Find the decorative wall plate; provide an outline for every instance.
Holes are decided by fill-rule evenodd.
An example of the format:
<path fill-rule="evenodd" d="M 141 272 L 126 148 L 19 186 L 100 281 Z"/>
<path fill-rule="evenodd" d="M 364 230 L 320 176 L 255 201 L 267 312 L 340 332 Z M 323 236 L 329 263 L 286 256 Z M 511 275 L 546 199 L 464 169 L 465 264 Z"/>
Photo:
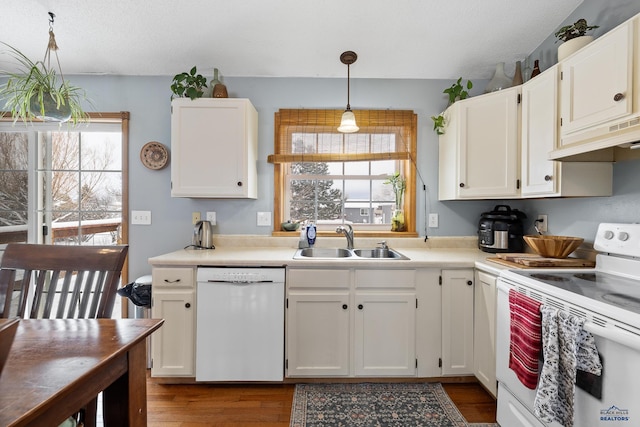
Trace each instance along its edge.
<path fill-rule="evenodd" d="M 152 141 L 145 144 L 141 149 L 140 156 L 141 161 L 145 167 L 154 170 L 158 170 L 164 168 L 168 162 L 169 156 L 167 148 L 162 144 L 156 141 Z"/>

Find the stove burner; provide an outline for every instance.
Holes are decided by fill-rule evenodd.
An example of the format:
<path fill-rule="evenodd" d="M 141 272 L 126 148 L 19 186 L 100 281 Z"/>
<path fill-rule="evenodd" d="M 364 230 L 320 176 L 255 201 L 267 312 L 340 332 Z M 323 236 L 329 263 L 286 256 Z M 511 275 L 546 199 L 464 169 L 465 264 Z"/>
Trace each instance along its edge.
<path fill-rule="evenodd" d="M 597 277 L 595 273 L 577 273 L 579 274 L 574 274 L 574 278 L 575 276 L 576 278 L 588 281 L 595 282 L 597 281 Z"/>
<path fill-rule="evenodd" d="M 564 277 L 551 274 L 537 273 L 533 273 L 535 274 L 531 274 L 531 277 L 545 281 L 554 282 L 566 282 L 570 280 L 569 278 Z"/>
<path fill-rule="evenodd" d="M 619 306 L 637 310 L 640 309 L 640 299 L 632 296 L 616 293 L 612 293 L 608 294 L 602 295 L 602 299 L 609 302 Z"/>

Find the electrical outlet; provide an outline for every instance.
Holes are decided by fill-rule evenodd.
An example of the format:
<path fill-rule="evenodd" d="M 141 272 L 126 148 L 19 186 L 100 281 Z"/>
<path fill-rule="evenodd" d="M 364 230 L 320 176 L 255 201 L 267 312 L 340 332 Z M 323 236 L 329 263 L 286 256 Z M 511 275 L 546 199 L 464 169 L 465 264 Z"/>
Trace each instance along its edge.
<path fill-rule="evenodd" d="M 201 220 L 201 213 L 199 212 L 192 212 L 192 224 L 196 224 L 197 222 Z"/>
<path fill-rule="evenodd" d="M 150 225 L 151 223 L 151 211 L 131 211 L 131 224 L 142 225 Z"/>
<path fill-rule="evenodd" d="M 212 225 L 216 225 L 216 212 L 209 211 L 207 212 L 206 213 L 206 220 L 210 222 Z"/>
<path fill-rule="evenodd" d="M 428 227 L 431 228 L 438 228 L 439 224 L 439 217 L 437 213 L 430 213 L 428 217 Z"/>
<path fill-rule="evenodd" d="M 257 225 L 260 226 L 271 226 L 271 212 L 257 212 Z"/>
<path fill-rule="evenodd" d="M 545 214 L 539 214 L 536 221 L 537 227 L 540 232 L 547 232 L 548 230 L 548 216 Z"/>

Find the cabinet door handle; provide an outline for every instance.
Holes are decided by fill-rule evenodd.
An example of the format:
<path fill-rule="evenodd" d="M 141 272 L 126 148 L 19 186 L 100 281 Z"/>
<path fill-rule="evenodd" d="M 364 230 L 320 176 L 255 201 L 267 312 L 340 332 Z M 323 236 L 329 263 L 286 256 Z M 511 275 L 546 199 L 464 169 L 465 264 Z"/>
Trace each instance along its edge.
<path fill-rule="evenodd" d="M 187 302 L 186 304 L 185 302 L 185 307 L 188 308 L 192 307 L 191 306 L 191 304 Z"/>
<path fill-rule="evenodd" d="M 547 182 L 552 180 L 552 176 L 550 175 L 545 175 L 544 180 L 547 181 Z"/>
<path fill-rule="evenodd" d="M 344 310 L 348 309 L 348 305 L 347 304 L 343 304 L 342 307 Z"/>
<path fill-rule="evenodd" d="M 362 310 L 363 309 L 363 305 L 361 304 L 359 304 L 358 307 L 359 310 Z"/>
<path fill-rule="evenodd" d="M 177 283 L 181 282 L 181 279 L 172 280 L 166 279 L 164 279 L 164 282 L 167 283 Z"/>
<path fill-rule="evenodd" d="M 620 101 L 625 98 L 624 94 L 620 93 L 616 93 L 613 98 L 615 102 Z"/>
<path fill-rule="evenodd" d="M 237 184 L 237 186 L 242 187 L 243 185 L 244 184 L 240 181 L 238 181 Z"/>
<path fill-rule="evenodd" d="M 468 283 L 467 284 L 468 286 L 472 286 L 473 284 L 474 283 L 470 280 L 466 282 Z"/>
<path fill-rule="evenodd" d="M 465 184 L 464 183 L 460 183 L 459 186 L 460 188 L 464 188 L 465 186 Z"/>

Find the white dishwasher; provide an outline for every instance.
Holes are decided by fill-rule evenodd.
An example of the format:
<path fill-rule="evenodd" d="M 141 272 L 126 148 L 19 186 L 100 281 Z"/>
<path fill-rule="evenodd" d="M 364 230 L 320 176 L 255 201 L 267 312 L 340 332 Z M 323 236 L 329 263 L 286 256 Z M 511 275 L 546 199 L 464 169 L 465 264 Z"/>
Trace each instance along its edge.
<path fill-rule="evenodd" d="M 284 374 L 284 293 L 285 272 L 284 268 L 199 267 L 197 271 L 196 377 L 196 381 L 282 381 Z"/>

